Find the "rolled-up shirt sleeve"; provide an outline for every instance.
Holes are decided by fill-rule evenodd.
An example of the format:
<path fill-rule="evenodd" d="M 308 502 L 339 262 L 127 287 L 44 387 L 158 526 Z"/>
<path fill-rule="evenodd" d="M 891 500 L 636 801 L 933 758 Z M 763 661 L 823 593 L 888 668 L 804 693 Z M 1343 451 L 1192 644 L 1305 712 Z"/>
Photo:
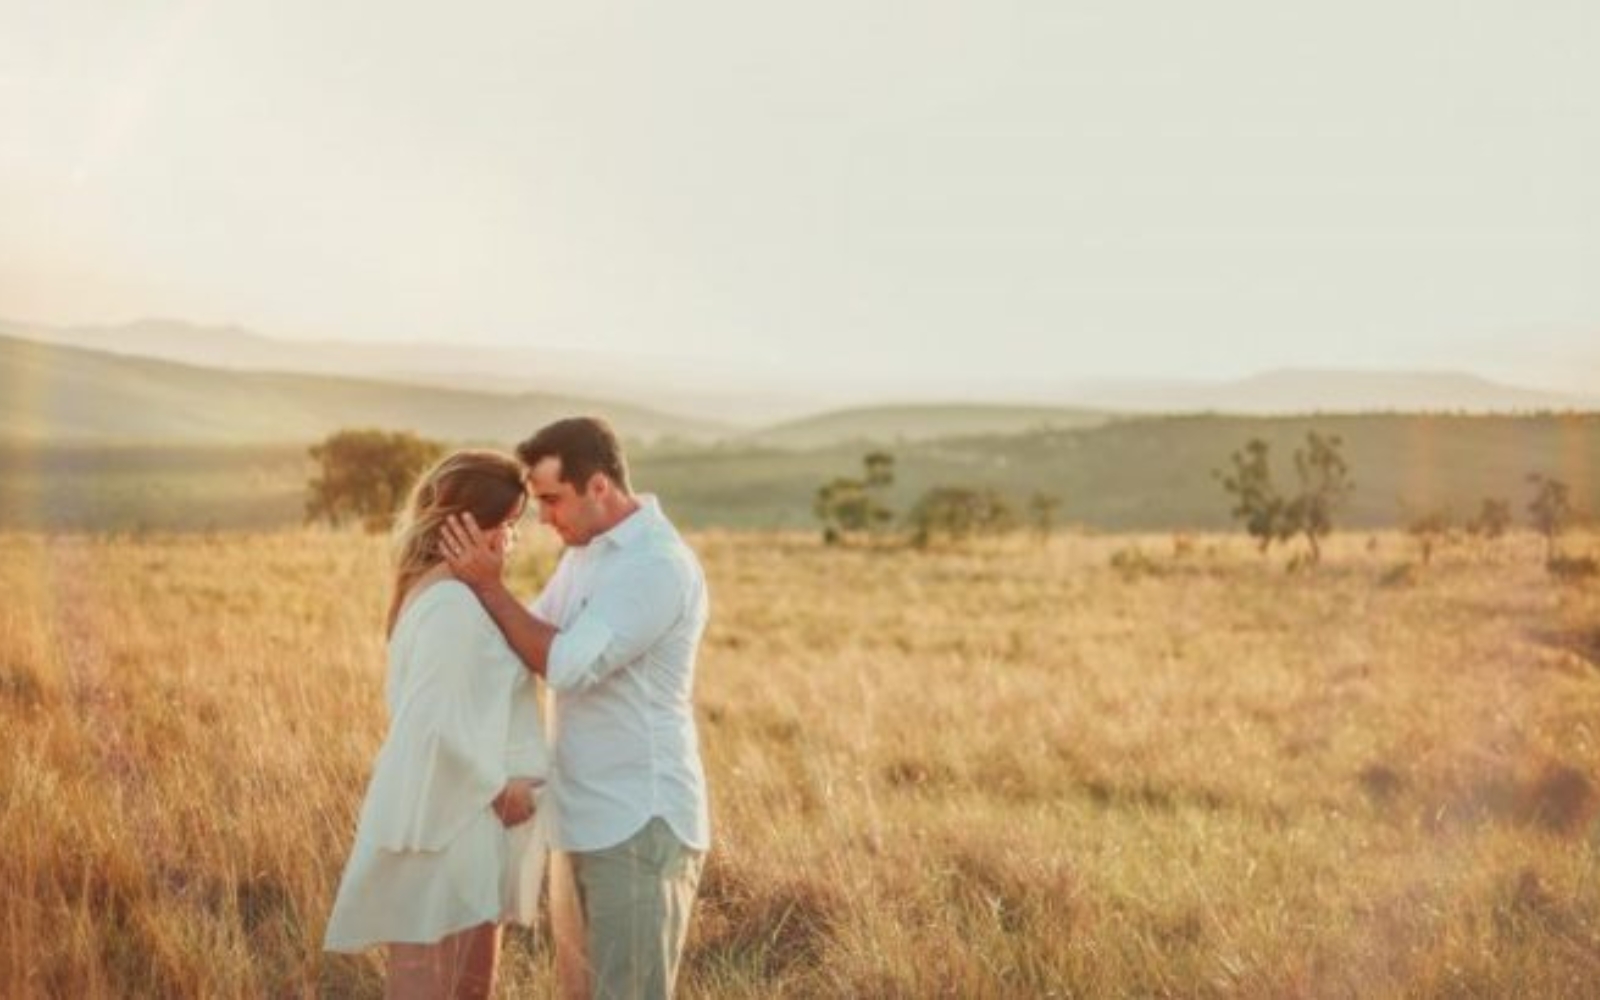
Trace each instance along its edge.
<path fill-rule="evenodd" d="M 550 645 L 546 676 L 549 687 L 557 691 L 574 691 L 595 685 L 617 670 L 638 659 L 678 621 L 684 611 L 690 579 L 683 565 L 670 558 L 639 559 L 596 590 L 564 629 L 557 634 Z"/>

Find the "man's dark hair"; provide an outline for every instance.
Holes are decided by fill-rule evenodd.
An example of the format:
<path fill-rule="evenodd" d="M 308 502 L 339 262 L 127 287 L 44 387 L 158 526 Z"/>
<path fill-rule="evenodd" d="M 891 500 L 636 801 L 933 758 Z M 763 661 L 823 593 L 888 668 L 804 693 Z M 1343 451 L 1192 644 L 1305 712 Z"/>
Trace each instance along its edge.
<path fill-rule="evenodd" d="M 558 457 L 561 463 L 561 478 L 581 493 L 595 472 L 603 473 L 625 492 L 630 492 L 627 466 L 619 439 L 609 424 L 599 417 L 578 417 L 561 420 L 546 426 L 517 446 L 516 452 L 520 460 L 530 468 L 547 457 Z"/>

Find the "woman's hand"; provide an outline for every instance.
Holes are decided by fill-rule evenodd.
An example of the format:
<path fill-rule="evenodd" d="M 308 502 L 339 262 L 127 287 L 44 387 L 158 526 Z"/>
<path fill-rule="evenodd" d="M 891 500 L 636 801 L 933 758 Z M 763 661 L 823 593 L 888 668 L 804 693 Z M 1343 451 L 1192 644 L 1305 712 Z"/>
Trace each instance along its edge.
<path fill-rule="evenodd" d="M 536 812 L 534 791 L 542 783 L 532 778 L 512 778 L 490 804 L 505 828 L 514 827 L 531 819 Z"/>

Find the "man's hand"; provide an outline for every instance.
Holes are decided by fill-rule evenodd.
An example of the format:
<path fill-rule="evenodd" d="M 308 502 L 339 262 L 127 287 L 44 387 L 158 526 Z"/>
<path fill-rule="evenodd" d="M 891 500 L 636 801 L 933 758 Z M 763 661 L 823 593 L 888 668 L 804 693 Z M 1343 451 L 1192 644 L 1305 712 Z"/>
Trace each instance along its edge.
<path fill-rule="evenodd" d="M 439 541 L 442 557 L 455 577 L 469 586 L 492 618 L 519 659 L 536 675 L 545 676 L 551 644 L 557 632 L 553 625 L 535 618 L 506 587 L 502 579 L 505 557 L 506 533 L 500 532 L 484 533 L 469 513 L 451 516 L 442 528 Z"/>
<path fill-rule="evenodd" d="M 441 544 L 445 559 L 452 573 L 475 591 L 501 580 L 505 561 L 505 553 L 495 546 L 477 524 L 471 513 L 451 516 L 441 530 Z"/>
<path fill-rule="evenodd" d="M 532 818 L 536 812 L 534 790 L 542 783 L 537 780 L 529 778 L 512 778 L 490 804 L 504 826 L 508 828 L 516 826 Z"/>

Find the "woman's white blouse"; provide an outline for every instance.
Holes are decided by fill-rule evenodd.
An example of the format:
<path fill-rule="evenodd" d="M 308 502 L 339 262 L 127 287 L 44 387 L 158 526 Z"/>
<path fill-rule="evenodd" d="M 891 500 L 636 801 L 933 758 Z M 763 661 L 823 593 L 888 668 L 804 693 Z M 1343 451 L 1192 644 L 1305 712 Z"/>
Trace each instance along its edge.
<path fill-rule="evenodd" d="M 390 640 L 386 697 L 391 723 L 369 782 L 354 844 L 326 930 L 325 949 L 349 952 L 383 942 L 429 943 L 477 924 L 509 920 L 532 924 L 543 871 L 548 818 L 543 796 L 535 820 L 508 830 L 498 820 L 490 804 L 511 777 L 548 778 L 550 764 L 533 681 L 469 588 L 452 579 L 430 585 L 404 609 Z"/>

